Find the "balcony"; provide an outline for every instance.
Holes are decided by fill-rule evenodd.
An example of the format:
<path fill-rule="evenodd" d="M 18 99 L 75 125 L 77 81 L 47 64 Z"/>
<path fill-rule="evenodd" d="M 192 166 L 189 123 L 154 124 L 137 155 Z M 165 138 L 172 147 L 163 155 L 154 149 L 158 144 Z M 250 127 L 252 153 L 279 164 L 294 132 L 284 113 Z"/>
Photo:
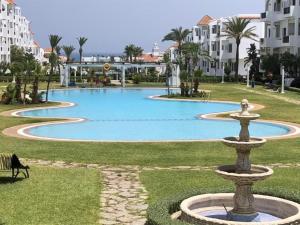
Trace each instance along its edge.
<path fill-rule="evenodd" d="M 284 36 L 286 37 L 283 37 L 282 41 L 285 45 L 286 44 L 290 42 L 290 40 L 289 36 Z"/>

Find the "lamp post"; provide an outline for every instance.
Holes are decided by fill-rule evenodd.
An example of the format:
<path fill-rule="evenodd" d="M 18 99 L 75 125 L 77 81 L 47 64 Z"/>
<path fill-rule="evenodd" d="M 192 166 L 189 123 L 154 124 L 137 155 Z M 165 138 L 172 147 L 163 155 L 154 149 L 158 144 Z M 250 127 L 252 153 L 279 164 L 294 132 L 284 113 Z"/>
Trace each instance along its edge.
<path fill-rule="evenodd" d="M 280 72 L 281 70 L 282 81 L 281 94 L 284 94 L 285 92 L 285 69 L 283 65 L 281 65 Z"/>
<path fill-rule="evenodd" d="M 224 84 L 225 83 L 224 80 L 224 76 L 225 72 L 224 71 L 225 67 L 223 62 L 222 69 L 222 82 L 220 83 Z"/>
<path fill-rule="evenodd" d="M 247 65 L 246 69 L 247 77 L 247 86 L 249 89 L 250 85 L 250 79 L 249 68 Z"/>

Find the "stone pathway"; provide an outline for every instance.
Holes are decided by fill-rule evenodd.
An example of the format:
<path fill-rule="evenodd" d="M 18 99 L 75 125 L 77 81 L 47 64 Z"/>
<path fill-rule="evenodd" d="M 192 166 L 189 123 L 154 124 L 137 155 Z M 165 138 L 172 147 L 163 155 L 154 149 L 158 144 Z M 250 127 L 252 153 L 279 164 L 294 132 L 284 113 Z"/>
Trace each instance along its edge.
<path fill-rule="evenodd" d="M 100 218 L 100 224 L 107 225 L 112 224 L 137 225 L 141 225 L 145 224 L 146 220 L 146 211 L 148 206 L 146 202 L 147 197 L 147 193 L 145 189 L 139 180 L 139 175 L 140 171 L 137 167 L 133 167 L 129 169 L 123 168 L 107 168 L 101 171 L 103 175 L 104 189 L 101 195 L 101 204 L 102 208 Z"/>
<path fill-rule="evenodd" d="M 216 168 L 213 166 L 184 166 L 162 167 L 144 167 L 142 168 L 138 166 L 120 166 L 116 167 L 110 166 L 102 166 L 98 164 L 70 163 L 59 161 L 35 160 L 25 159 L 21 159 L 25 164 L 50 167 L 59 168 L 91 168 L 98 169 L 102 175 L 103 189 L 100 196 L 101 210 L 99 217 L 99 224 L 106 225 L 144 225 L 146 221 L 146 211 L 148 206 L 146 202 L 148 194 L 144 186 L 140 181 L 139 176 L 142 171 L 175 171 L 186 170 L 195 171 L 212 170 Z M 276 163 L 276 164 L 267 165 L 272 168 L 300 168 L 300 163 L 287 163 L 289 164 Z"/>
<path fill-rule="evenodd" d="M 236 86 L 236 89 L 246 91 L 252 93 L 258 94 L 260 95 L 264 95 L 280 100 L 298 105 L 300 105 L 300 101 L 298 100 L 292 99 L 294 98 L 290 98 L 283 96 L 277 95 L 273 93 L 267 92 L 268 91 L 263 92 L 251 89 L 241 88 L 237 88 Z"/>

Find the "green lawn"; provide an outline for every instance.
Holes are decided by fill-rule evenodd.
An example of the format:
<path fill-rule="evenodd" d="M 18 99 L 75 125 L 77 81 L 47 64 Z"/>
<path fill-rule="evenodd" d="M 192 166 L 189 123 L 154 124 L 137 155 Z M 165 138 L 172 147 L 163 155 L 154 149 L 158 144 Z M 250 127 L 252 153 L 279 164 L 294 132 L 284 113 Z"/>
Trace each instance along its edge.
<path fill-rule="evenodd" d="M 81 224 L 93 225 L 97 224 L 99 215 L 100 201 L 99 197 L 100 193 L 100 175 L 96 170 L 86 169 L 60 169 L 33 167 L 30 171 L 31 179 L 21 180 L 14 183 L 10 183 L 10 179 L 4 177 L 6 175 L 1 173 L 0 182 L 0 191 L 1 195 L 0 202 L 0 224 L 11 225 L 62 225 L 83 225 Z"/>
<path fill-rule="evenodd" d="M 209 189 L 213 190 L 217 188 L 223 187 L 227 187 L 234 188 L 233 183 L 224 179 L 220 177 L 212 171 L 147 171 L 143 171 L 141 175 L 142 182 L 148 191 L 150 196 L 149 201 L 150 204 L 155 202 L 161 199 L 168 198 L 176 195 L 180 193 L 184 193 L 190 190 L 205 189 Z M 300 181 L 300 168 L 281 168 L 274 170 L 274 175 L 266 180 L 256 184 L 254 189 L 258 190 L 261 189 L 271 187 L 276 187 L 277 190 L 284 189 L 289 192 L 299 191 Z"/>
<path fill-rule="evenodd" d="M 142 165 L 153 166 L 157 165 L 161 166 L 184 165 L 217 165 L 229 162 L 234 158 L 234 152 L 220 143 L 209 142 L 205 143 L 105 143 L 80 143 L 39 141 L 25 140 L 7 137 L 1 134 L 0 139 L 1 144 L 0 148 L 0 152 L 14 152 L 18 154 L 22 157 L 33 158 L 94 163 L 118 165 Z M 201 85 L 202 88 L 212 90 L 212 99 L 239 101 L 243 98 L 247 97 L 251 102 L 265 105 L 267 107 L 260 111 L 262 118 L 280 120 L 300 123 L 300 106 L 289 103 L 261 94 L 255 94 L 236 89 L 245 86 L 228 84 L 222 85 Z M 258 150 L 253 151 L 253 159 L 258 163 L 267 164 L 279 162 L 284 163 L 290 163 L 297 162 L 300 157 L 300 139 L 285 140 L 269 141 L 265 146 Z M 0 117 L 0 130 L 20 124 L 40 122 L 42 119 L 14 118 Z M 23 106 L 8 106 L 0 105 L 0 112 L 14 108 L 19 108 Z"/>

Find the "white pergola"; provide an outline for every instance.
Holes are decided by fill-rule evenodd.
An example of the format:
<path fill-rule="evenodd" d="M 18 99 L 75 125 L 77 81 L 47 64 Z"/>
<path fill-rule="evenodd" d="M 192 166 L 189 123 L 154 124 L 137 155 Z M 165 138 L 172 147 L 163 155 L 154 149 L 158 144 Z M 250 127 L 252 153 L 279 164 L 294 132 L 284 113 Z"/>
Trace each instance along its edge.
<path fill-rule="evenodd" d="M 122 71 L 122 77 L 121 81 L 122 87 L 125 87 L 126 74 L 126 70 L 130 68 L 144 69 L 151 68 L 160 68 L 163 72 L 166 68 L 166 64 L 164 63 L 145 63 L 141 64 L 135 63 L 113 63 L 109 64 L 112 68 L 116 68 Z M 70 68 L 75 68 L 76 71 L 78 67 L 79 68 L 103 68 L 106 63 L 71 63 L 67 64 L 64 64 L 64 70 L 61 72 L 60 77 L 60 81 L 61 85 L 68 87 L 70 80 Z M 180 83 L 180 77 L 179 79 L 180 71 L 179 67 L 180 66 L 177 65 L 173 66 L 172 75 L 170 79 L 170 86 L 177 87 L 179 87 Z"/>

